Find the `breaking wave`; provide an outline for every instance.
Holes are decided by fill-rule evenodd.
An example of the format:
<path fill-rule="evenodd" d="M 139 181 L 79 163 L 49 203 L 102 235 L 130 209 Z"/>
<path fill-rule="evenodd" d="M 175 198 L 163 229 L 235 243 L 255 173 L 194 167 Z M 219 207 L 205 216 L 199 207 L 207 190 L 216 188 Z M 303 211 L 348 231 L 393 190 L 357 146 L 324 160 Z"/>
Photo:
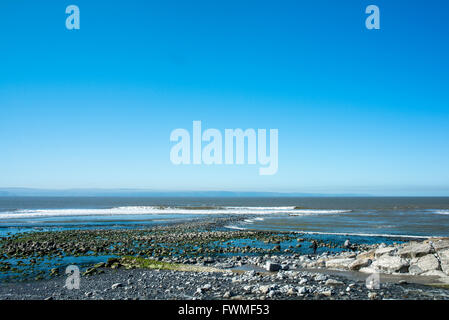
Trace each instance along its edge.
<path fill-rule="evenodd" d="M 449 210 L 447 209 L 443 210 L 445 209 L 441 210 L 434 210 L 433 212 L 434 214 L 449 215 Z"/>
<path fill-rule="evenodd" d="M 95 209 L 26 209 L 3 212 L 0 213 L 0 219 L 42 218 L 49 217 L 93 216 L 129 215 L 153 215 L 176 214 L 190 214 L 192 215 L 205 214 L 209 215 L 220 214 L 265 215 L 278 214 L 299 215 L 312 214 L 334 214 L 348 212 L 352 210 L 321 210 L 307 209 L 299 210 L 292 207 L 237 207 L 233 206 L 221 207 L 210 206 L 204 207 L 192 207 L 184 206 L 180 207 L 160 206 L 124 206 L 120 207 Z"/>
<path fill-rule="evenodd" d="M 175 214 L 190 214 L 194 215 L 203 214 L 233 214 L 256 215 L 285 214 L 294 215 L 317 214 L 333 214 L 349 212 L 352 210 L 318 210 L 308 209 L 298 210 L 293 207 L 187 207 L 151 206 L 127 206 L 120 207 L 97 209 L 42 209 L 20 210 L 6 212 L 0 213 L 0 219 L 9 219 L 32 218 L 47 217 L 64 216 L 68 217 L 73 216 L 88 216 L 133 215 L 152 215 Z"/>

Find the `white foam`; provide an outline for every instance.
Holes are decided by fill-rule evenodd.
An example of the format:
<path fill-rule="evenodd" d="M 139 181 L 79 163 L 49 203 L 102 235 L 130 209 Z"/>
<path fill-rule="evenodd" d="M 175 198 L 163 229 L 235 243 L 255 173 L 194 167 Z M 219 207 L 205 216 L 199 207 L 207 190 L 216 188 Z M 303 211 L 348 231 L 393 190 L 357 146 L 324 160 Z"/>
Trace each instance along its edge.
<path fill-rule="evenodd" d="M 323 210 L 305 209 L 301 209 L 299 210 L 294 210 L 294 213 L 291 213 L 290 216 L 300 216 L 316 214 L 334 214 L 349 213 L 353 211 L 351 210 Z"/>
<path fill-rule="evenodd" d="M 226 228 L 238 230 L 246 230 L 246 228 L 236 226 L 232 225 L 226 225 L 228 226 L 223 226 Z"/>
<path fill-rule="evenodd" d="M 146 206 L 124 206 L 120 207 L 97 209 L 42 209 L 20 210 L 0 213 L 0 219 L 13 219 L 34 218 L 57 217 L 90 216 L 104 216 L 127 215 L 156 215 L 179 214 L 197 215 L 202 214 L 206 214 L 210 215 L 217 214 L 221 215 L 226 214 L 259 215 L 286 214 L 300 216 L 314 214 L 336 214 L 350 212 L 352 210 L 323 210 L 307 209 L 295 210 L 294 207 L 233 207 L 235 206 L 200 209 L 202 208 L 174 207 Z M 255 220 L 263 220 L 263 218 L 255 218 L 245 222 L 251 223 Z"/>
<path fill-rule="evenodd" d="M 380 237 L 393 238 L 397 238 L 428 239 L 433 237 L 431 236 L 422 236 L 408 235 L 386 234 L 364 233 L 338 233 L 326 232 L 300 231 L 296 231 L 296 233 L 307 234 L 331 235 L 349 236 L 353 236 L 374 237 Z"/>
<path fill-rule="evenodd" d="M 441 210 L 434 210 L 433 212 L 434 214 L 449 215 L 449 210 L 445 209 Z"/>

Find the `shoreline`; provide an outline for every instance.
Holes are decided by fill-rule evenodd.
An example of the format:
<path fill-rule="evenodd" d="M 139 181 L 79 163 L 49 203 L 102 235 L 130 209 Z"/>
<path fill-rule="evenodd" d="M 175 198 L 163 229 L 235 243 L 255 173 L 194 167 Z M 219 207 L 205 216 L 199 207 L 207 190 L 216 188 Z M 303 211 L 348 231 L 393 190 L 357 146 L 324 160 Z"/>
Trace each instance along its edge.
<path fill-rule="evenodd" d="M 114 230 L 106 229 L 74 231 L 70 230 L 17 234 L 0 239 L 0 244 L 3 254 L 0 260 L 0 269 L 3 275 L 16 271 L 18 267 L 13 264 L 8 267 L 7 261 L 21 261 L 24 269 L 36 271 L 46 262 L 49 267 L 35 277 L 33 273 L 21 273 L 16 280 L 4 281 L 0 286 L 0 299 L 218 299 L 445 299 L 449 299 L 449 260 L 444 260 L 449 250 L 449 239 L 403 242 L 388 244 L 352 244 L 348 246 L 319 240 L 317 255 L 310 254 L 308 233 L 276 232 L 226 229 L 225 225 L 246 218 L 240 216 L 171 224 L 140 229 Z M 69 261 L 55 266 L 48 262 L 60 259 L 83 259 L 87 257 L 94 260 L 81 266 L 81 290 L 69 290 L 64 287 L 65 276 L 64 270 Z M 380 274 L 380 289 L 370 289 L 366 287 L 365 278 L 376 273 Z M 187 288 L 184 283 L 192 283 Z M 437 264 L 432 258 L 434 254 Z"/>

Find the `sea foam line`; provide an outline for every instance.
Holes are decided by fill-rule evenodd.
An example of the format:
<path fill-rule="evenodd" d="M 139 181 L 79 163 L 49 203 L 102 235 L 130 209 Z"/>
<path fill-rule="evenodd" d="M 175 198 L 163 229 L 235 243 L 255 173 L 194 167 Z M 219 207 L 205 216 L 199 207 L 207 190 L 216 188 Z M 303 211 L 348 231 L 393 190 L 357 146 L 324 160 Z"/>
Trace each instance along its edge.
<path fill-rule="evenodd" d="M 20 210 L 0 213 L 0 219 L 16 219 L 31 218 L 54 217 L 89 216 L 135 215 L 153 215 L 176 214 L 187 214 L 194 215 L 205 214 L 209 215 L 218 214 L 231 214 L 254 215 L 289 214 L 299 214 L 297 215 L 312 214 L 334 213 L 351 212 L 347 210 L 319 210 L 309 209 L 295 210 L 294 207 L 221 207 L 213 209 L 205 208 L 204 210 L 197 207 L 191 209 L 184 207 L 139 206 L 130 206 L 124 207 L 120 207 L 96 209 L 36 209 Z"/>

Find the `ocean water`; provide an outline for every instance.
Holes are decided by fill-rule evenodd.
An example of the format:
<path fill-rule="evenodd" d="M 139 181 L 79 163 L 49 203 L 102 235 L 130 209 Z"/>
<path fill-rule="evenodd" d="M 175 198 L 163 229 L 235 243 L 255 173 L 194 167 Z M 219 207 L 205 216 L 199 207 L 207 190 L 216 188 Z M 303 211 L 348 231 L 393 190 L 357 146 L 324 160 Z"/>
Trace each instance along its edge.
<path fill-rule="evenodd" d="M 0 197 L 0 237 L 11 233 L 27 231 L 96 228 L 132 228 L 153 225 L 157 225 L 203 218 L 232 215 L 240 215 L 245 219 L 236 224 L 226 226 L 231 229 L 247 229 L 303 232 L 320 235 L 350 235 L 360 237 L 414 237 L 449 236 L 449 197 L 348 197 L 276 198 L 170 198 L 80 197 Z"/>

